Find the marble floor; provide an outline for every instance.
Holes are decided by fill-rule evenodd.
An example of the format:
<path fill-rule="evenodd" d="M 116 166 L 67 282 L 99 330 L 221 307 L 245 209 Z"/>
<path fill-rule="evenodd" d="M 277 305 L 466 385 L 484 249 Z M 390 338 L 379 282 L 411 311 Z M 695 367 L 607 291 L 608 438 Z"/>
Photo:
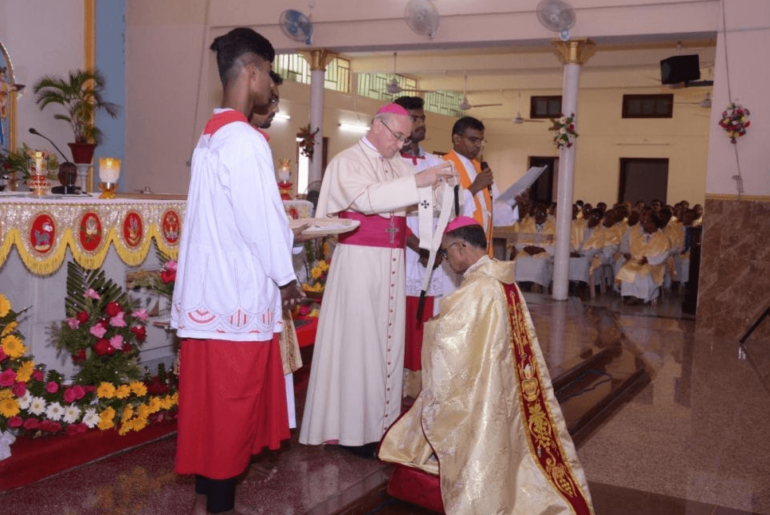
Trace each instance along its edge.
<path fill-rule="evenodd" d="M 645 387 L 593 431 L 577 450 L 586 471 L 597 515 L 632 514 L 770 514 L 770 342 L 749 340 L 746 348 L 697 332 L 697 321 L 680 313 L 678 295 L 670 294 L 653 306 L 623 306 L 617 296 L 604 294 L 591 301 L 555 302 L 545 295 L 526 295 L 553 378 L 577 360 L 619 343 L 624 351 L 643 361 L 651 380 Z M 192 499 L 193 480 L 173 474 L 174 435 L 0 495 L 0 514 L 171 515 L 187 513 Z M 426 514 L 424 510 L 388 498 L 384 491 L 389 469 L 386 465 L 350 455 L 334 447 L 309 447 L 298 445 L 296 432 L 284 449 L 256 457 L 239 487 L 244 513 L 281 514 Z M 305 392 L 299 388 L 296 400 L 301 411 Z"/>

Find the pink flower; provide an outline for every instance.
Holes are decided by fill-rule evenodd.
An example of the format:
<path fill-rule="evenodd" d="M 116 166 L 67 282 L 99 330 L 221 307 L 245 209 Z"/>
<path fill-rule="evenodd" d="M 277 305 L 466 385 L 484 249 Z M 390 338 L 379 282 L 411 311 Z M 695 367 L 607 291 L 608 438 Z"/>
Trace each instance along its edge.
<path fill-rule="evenodd" d="M 14 416 L 8 420 L 8 427 L 12 428 L 21 427 L 23 423 L 23 419 L 19 416 Z"/>
<path fill-rule="evenodd" d="M 77 398 L 73 388 L 65 388 L 63 396 L 64 400 L 67 403 L 71 403 L 78 399 Z"/>
<path fill-rule="evenodd" d="M 84 387 L 80 385 L 75 385 L 72 389 L 75 394 L 75 398 L 78 400 L 83 398 L 84 397 L 86 392 Z"/>
<path fill-rule="evenodd" d="M 96 300 L 100 299 L 100 297 L 98 293 L 94 290 L 90 288 L 85 292 L 84 297 L 89 297 Z"/>
<path fill-rule="evenodd" d="M 30 431 L 38 428 L 40 424 L 39 420 L 35 418 L 29 418 L 25 420 L 23 425 L 25 429 Z"/>
<path fill-rule="evenodd" d="M 112 347 L 116 350 L 120 350 L 122 349 L 123 341 L 123 337 L 120 335 L 115 335 L 109 340 Z"/>
<path fill-rule="evenodd" d="M 167 261 L 164 267 L 166 270 L 171 271 L 176 271 L 177 269 L 177 262 L 174 260 L 170 260 L 168 261 Z"/>
<path fill-rule="evenodd" d="M 0 349 L 0 362 L 1 362 L 6 359 L 7 356 L 3 350 L 1 346 Z"/>
<path fill-rule="evenodd" d="M 0 386 L 5 387 L 9 387 L 13 385 L 15 381 L 16 376 L 16 372 L 11 369 L 7 369 L 0 374 Z"/>
<path fill-rule="evenodd" d="M 59 384 L 53 381 L 51 381 L 46 384 L 45 388 L 48 393 L 54 393 L 58 392 L 59 388 Z"/>
<path fill-rule="evenodd" d="M 91 393 L 95 391 L 96 391 L 97 387 L 94 385 L 86 385 L 84 388 L 87 393 Z"/>
<path fill-rule="evenodd" d="M 140 309 L 133 312 L 133 316 L 137 318 L 143 322 L 146 322 L 148 318 L 148 315 L 145 309 L 146 308 L 140 308 Z"/>
<path fill-rule="evenodd" d="M 121 311 L 117 315 L 112 317 L 109 322 L 111 326 L 118 327 L 126 327 L 126 323 L 124 319 L 124 315 L 125 313 Z"/>
<path fill-rule="evenodd" d="M 41 383 L 44 379 L 44 375 L 42 371 L 40 370 L 35 370 L 32 375 L 33 379 Z"/>
<path fill-rule="evenodd" d="M 106 329 L 99 323 L 97 323 L 97 324 L 91 327 L 89 331 L 91 334 L 98 338 L 102 338 L 106 332 Z"/>
<path fill-rule="evenodd" d="M 76 329 L 80 326 L 80 322 L 75 318 L 69 318 L 66 320 L 68 325 L 72 330 Z"/>
<path fill-rule="evenodd" d="M 15 382 L 12 388 L 12 393 L 17 397 L 22 397 L 25 395 L 26 391 L 26 383 L 20 382 Z"/>

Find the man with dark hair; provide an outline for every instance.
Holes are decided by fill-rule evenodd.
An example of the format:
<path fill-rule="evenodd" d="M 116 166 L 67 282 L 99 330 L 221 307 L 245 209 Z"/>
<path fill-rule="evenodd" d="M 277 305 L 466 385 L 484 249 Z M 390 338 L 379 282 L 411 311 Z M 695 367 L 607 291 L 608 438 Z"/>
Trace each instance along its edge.
<path fill-rule="evenodd" d="M 423 389 L 413 405 L 392 427 L 384 437 L 378 454 L 382 460 L 398 464 L 391 480 L 391 491 L 409 492 L 409 488 L 398 488 L 420 475 L 421 485 L 427 481 L 440 483 L 440 498 L 430 505 L 450 515 L 519 513 L 588 514 L 593 513 L 586 479 L 554 394 L 546 364 L 524 299 L 515 282 L 515 262 L 493 260 L 487 255 L 485 230 L 473 219 L 461 215 L 448 225 L 441 245 L 445 258 L 454 271 L 464 276 L 461 285 L 442 302 L 439 316 L 426 324 L 423 354 Z M 415 502 L 407 493 L 401 499 Z"/>
<path fill-rule="evenodd" d="M 277 334 L 282 331 L 282 307 L 292 308 L 304 297 L 297 284 L 291 258 L 293 239 L 275 181 L 272 156 L 266 141 L 248 122 L 247 116 L 258 106 L 268 105 L 273 82 L 270 76 L 274 51 L 270 42 L 249 28 L 237 28 L 215 39 L 211 47 L 217 54 L 217 62 L 223 89 L 221 108 L 214 111 L 194 151 L 184 230 L 181 239 L 176 282 L 172 302 L 171 325 L 182 340 L 176 473 L 196 474 L 194 514 L 234 512 L 236 478 L 247 466 L 252 455 L 266 447 L 278 449 L 281 441 L 290 437 L 282 366 Z"/>
<path fill-rule="evenodd" d="M 408 230 L 406 243 L 407 247 L 405 254 L 406 288 L 406 324 L 404 369 L 405 367 L 405 395 L 415 398 L 420 388 L 421 353 L 423 334 L 423 323 L 437 314 L 441 299 L 455 289 L 457 278 L 450 270 L 448 274 L 438 255 L 425 297 L 421 320 L 417 319 L 419 300 L 428 262 L 429 252 L 419 247 L 419 219 L 415 210 L 407 214 L 406 222 Z M 401 151 L 402 160 L 415 168 L 417 172 L 443 163 L 441 158 L 425 151 L 419 144 L 426 139 L 426 115 L 423 108 L 424 102 L 421 97 L 402 96 L 393 101 L 407 110 L 412 121 L 411 143 L 403 147 Z M 433 221 L 433 230 L 437 225 L 437 211 Z"/>
<path fill-rule="evenodd" d="M 256 106 L 252 112 L 250 118 L 250 123 L 255 127 L 259 129 L 267 129 L 271 127 L 272 122 L 279 110 L 279 104 L 280 98 L 278 86 L 282 85 L 283 81 L 282 77 L 273 71 L 271 71 L 270 76 L 273 82 L 269 103 L 264 106 Z M 266 133 L 262 133 L 268 141 L 270 140 Z"/>
<path fill-rule="evenodd" d="M 621 284 L 621 293 L 625 303 L 632 305 L 652 301 L 658 297 L 660 288 L 664 280 L 664 264 L 669 255 L 670 242 L 660 229 L 662 222 L 656 213 L 652 213 L 640 219 L 641 231 L 629 229 L 629 247 L 625 263 L 617 273 L 616 278 Z"/>
<path fill-rule="evenodd" d="M 545 291 L 551 283 L 552 277 L 554 245 L 554 239 L 556 232 L 555 222 L 549 218 L 547 207 L 543 204 L 536 204 L 534 217 L 530 217 L 520 222 L 517 227 L 518 237 L 515 245 L 516 279 L 518 283 L 534 283 Z"/>
<path fill-rule="evenodd" d="M 316 217 L 337 216 L 361 223 L 355 231 L 341 235 L 333 255 L 320 314 L 309 383 L 299 440 L 301 444 L 317 445 L 332 441 L 343 446 L 351 452 L 372 457 L 382 435 L 400 414 L 404 358 L 405 306 L 405 284 L 404 251 L 406 230 L 405 209 L 419 203 L 426 216 L 432 217 L 433 188 L 453 181 L 454 175 L 448 162 L 417 172 L 400 158 L 401 148 L 409 143 L 412 127 L 410 113 L 398 104 L 388 104 L 378 111 L 367 134 L 353 146 L 334 157 L 324 173 Z"/>
<path fill-rule="evenodd" d="M 493 221 L 493 197 L 499 194 L 493 184 L 494 178 L 491 169 L 482 167 L 477 159 L 484 145 L 485 127 L 481 121 L 467 116 L 456 121 L 452 130 L 452 141 L 453 149 L 443 158 L 452 162 L 459 175 L 463 193 L 461 214 L 476 219 L 484 229 L 488 240 L 491 241 Z M 491 244 L 489 250 L 491 256 Z"/>

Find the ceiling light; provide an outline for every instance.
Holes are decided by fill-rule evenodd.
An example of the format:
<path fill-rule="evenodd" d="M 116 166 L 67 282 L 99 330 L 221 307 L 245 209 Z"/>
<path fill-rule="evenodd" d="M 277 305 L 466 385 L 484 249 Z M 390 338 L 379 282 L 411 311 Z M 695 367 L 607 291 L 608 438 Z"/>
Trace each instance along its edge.
<path fill-rule="evenodd" d="M 338 125 L 340 130 L 347 131 L 351 132 L 364 133 L 368 132 L 369 128 L 368 126 L 364 125 L 353 124 L 339 123 Z"/>
<path fill-rule="evenodd" d="M 288 120 L 291 118 L 290 115 L 282 113 L 279 112 L 278 114 L 277 112 L 274 118 L 276 120 Z"/>

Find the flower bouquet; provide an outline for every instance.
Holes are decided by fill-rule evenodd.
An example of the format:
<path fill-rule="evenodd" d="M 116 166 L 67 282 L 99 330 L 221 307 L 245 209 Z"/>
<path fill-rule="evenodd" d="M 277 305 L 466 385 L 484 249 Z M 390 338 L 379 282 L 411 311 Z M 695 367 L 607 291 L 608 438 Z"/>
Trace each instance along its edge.
<path fill-rule="evenodd" d="M 574 139 L 578 137 L 578 134 L 575 130 L 575 125 L 574 123 L 575 117 L 574 113 L 567 117 L 563 116 L 558 119 L 551 119 L 552 125 L 548 130 L 556 132 L 555 133 L 553 140 L 559 150 L 572 147 L 574 143 Z"/>
<path fill-rule="evenodd" d="M 298 135 L 300 150 L 302 154 L 312 160 L 314 155 L 315 139 L 316 134 L 319 132 L 320 128 L 318 128 L 313 132 L 310 123 L 305 127 L 300 128 Z"/>
<path fill-rule="evenodd" d="M 737 138 L 745 135 L 751 122 L 749 120 L 750 111 L 740 105 L 731 102 L 722 114 L 722 118 L 719 122 L 719 126 L 725 131 L 730 139 L 732 144 L 736 144 Z"/>

